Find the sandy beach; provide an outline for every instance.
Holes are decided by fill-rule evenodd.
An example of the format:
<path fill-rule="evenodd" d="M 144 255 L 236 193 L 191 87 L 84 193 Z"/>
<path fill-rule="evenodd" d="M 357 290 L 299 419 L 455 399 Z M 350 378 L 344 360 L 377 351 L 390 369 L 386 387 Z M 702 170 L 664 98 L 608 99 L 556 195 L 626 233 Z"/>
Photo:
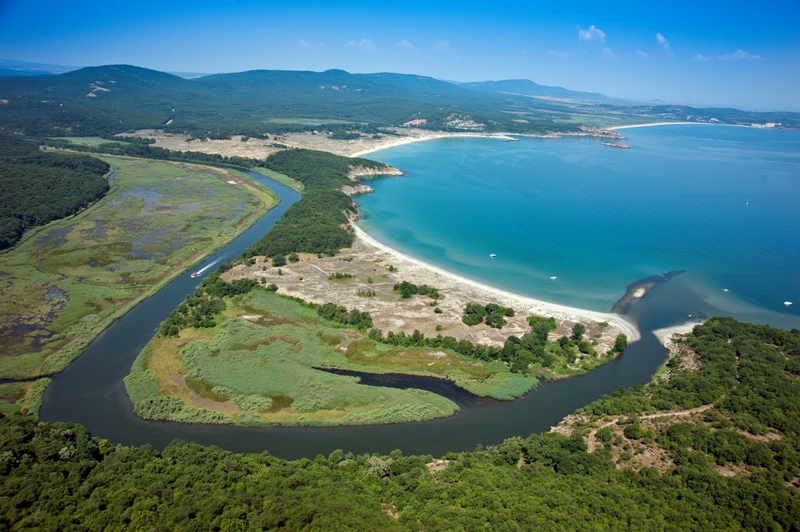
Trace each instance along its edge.
<path fill-rule="evenodd" d="M 417 275 L 433 274 L 450 282 L 455 287 L 474 295 L 473 300 L 483 299 L 524 311 L 527 315 L 551 316 L 559 320 L 574 322 L 606 322 L 628 336 L 629 341 L 638 340 L 641 336 L 636 326 L 617 314 L 596 312 L 544 301 L 517 294 L 483 284 L 406 255 L 377 241 L 355 224 L 352 224 L 359 240 L 391 257 L 395 263 L 405 265 L 407 270 L 411 269 Z"/>
<path fill-rule="evenodd" d="M 494 138 L 504 140 L 516 140 L 515 138 L 505 134 L 459 133 L 453 133 L 445 132 L 433 133 L 426 132 L 408 135 L 398 138 L 384 137 L 386 140 L 367 149 L 354 153 L 349 156 L 356 157 L 361 157 L 370 153 L 381 150 L 404 145 L 417 142 L 443 138 L 457 138 L 461 137 L 476 138 Z"/>
<path fill-rule="evenodd" d="M 189 141 L 188 135 L 167 133 L 162 130 L 148 129 L 138 130 L 131 134 L 121 134 L 122 137 L 133 135 L 154 140 L 154 146 L 177 151 L 191 151 L 228 156 L 237 156 L 261 159 L 288 147 L 323 151 L 349 157 L 359 157 L 379 150 L 416 142 L 441 138 L 467 137 L 478 138 L 495 138 L 505 140 L 517 140 L 505 134 L 490 134 L 475 132 L 441 132 L 412 128 L 394 128 L 395 135 L 383 135 L 377 136 L 363 135 L 356 139 L 348 140 L 333 139 L 328 135 L 309 132 L 272 135 L 269 140 L 250 138 L 234 135 L 230 139 L 206 140 L 197 139 Z"/>
<path fill-rule="evenodd" d="M 520 337 L 531 330 L 526 318 L 532 315 L 555 318 L 557 329 L 551 332 L 551 340 L 570 334 L 575 323 L 585 324 L 586 334 L 598 352 L 605 353 L 613 346 L 618 334 L 623 333 L 632 341 L 641 337 L 636 327 L 619 315 L 591 311 L 550 303 L 488 286 L 411 257 L 378 242 L 353 223 L 356 238 L 352 246 L 333 257 L 319 257 L 314 254 L 300 253 L 298 262 L 285 264 L 279 269 L 271 266 L 269 259 L 257 258 L 253 263 L 238 265 L 222 276 L 225 281 L 241 278 L 255 278 L 266 284 L 276 284 L 279 293 L 319 304 L 329 302 L 370 313 L 375 327 L 383 331 L 412 333 L 417 329 L 428 338 L 440 334 L 468 340 L 477 344 L 502 346 L 509 335 Z M 515 309 L 515 316 L 506 318 L 508 323 L 500 330 L 484 325 L 468 326 L 462 322 L 463 309 L 470 301 L 481 304 L 494 303 Z M 440 295 L 435 301 L 425 295 L 402 299 L 393 290 L 394 284 L 406 281 L 419 285 L 425 284 L 437 288 Z"/>
<path fill-rule="evenodd" d="M 702 322 L 696 322 L 687 322 L 683 324 L 675 326 L 654 330 L 653 333 L 656 336 L 660 343 L 669 349 L 674 335 L 686 334 L 692 332 L 695 326 L 700 325 Z"/>
<path fill-rule="evenodd" d="M 615 130 L 630 129 L 634 128 L 651 127 L 659 126 L 678 125 L 706 125 L 723 126 L 744 127 L 748 127 L 732 124 L 728 124 L 705 122 L 653 122 L 655 123 L 650 123 L 616 126 L 609 127 L 606 129 Z"/>

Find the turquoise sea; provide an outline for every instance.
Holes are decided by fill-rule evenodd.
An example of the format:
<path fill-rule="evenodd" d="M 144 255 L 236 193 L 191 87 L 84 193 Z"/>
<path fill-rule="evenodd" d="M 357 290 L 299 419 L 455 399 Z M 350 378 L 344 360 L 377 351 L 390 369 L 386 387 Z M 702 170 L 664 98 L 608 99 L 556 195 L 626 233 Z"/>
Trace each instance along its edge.
<path fill-rule="evenodd" d="M 706 125 L 676 125 L 621 130 L 632 150 L 613 148 L 589 138 L 538 139 L 521 137 L 518 142 L 475 138 L 452 138 L 420 142 L 371 153 L 369 157 L 403 169 L 405 177 L 371 180 L 375 193 L 357 198 L 365 217 L 359 225 L 378 240 L 414 257 L 487 284 L 543 300 L 606 312 L 633 281 L 670 271 L 686 270 L 666 284 L 655 288 L 641 304 L 660 304 L 668 313 L 661 316 L 659 327 L 680 322 L 690 315 L 732 315 L 740 319 L 787 328 L 800 327 L 800 132 Z"/>

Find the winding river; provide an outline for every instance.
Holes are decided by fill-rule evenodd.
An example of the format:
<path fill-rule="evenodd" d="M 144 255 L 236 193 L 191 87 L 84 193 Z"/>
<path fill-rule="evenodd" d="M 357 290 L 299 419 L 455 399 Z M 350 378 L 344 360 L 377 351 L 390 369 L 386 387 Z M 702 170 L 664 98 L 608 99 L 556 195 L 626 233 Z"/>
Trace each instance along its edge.
<path fill-rule="evenodd" d="M 150 445 L 160 450 L 176 438 L 216 446 L 236 452 L 267 452 L 286 459 L 326 455 L 336 449 L 357 453 L 372 452 L 386 453 L 398 448 L 407 454 L 429 454 L 440 456 L 450 451 L 473 450 L 478 444 L 493 445 L 513 436 L 523 436 L 548 430 L 567 414 L 620 387 L 647 382 L 667 354 L 650 331 L 680 322 L 690 301 L 684 300 L 679 286 L 671 282 L 658 286 L 646 298 L 632 303 L 627 314 L 642 330 L 642 339 L 629 345 L 623 356 L 584 376 L 545 384 L 516 401 L 503 402 L 466 396 L 463 391 L 421 378 L 393 376 L 391 383 L 373 379 L 365 384 L 427 388 L 434 386 L 437 392 L 449 397 L 462 407 L 456 416 L 427 422 L 396 425 L 314 428 L 299 427 L 243 428 L 232 426 L 200 425 L 147 421 L 134 415 L 122 381 L 137 355 L 155 333 L 159 325 L 200 282 L 186 274 L 176 279 L 153 296 L 144 301 L 100 335 L 66 371 L 54 376 L 45 396 L 40 415 L 44 422 L 76 422 L 85 426 L 95 436 L 126 445 Z M 300 197 L 298 193 L 257 173 L 247 173 L 280 194 L 281 202 L 247 231 L 205 262 L 236 257 L 268 231 L 285 210 Z"/>

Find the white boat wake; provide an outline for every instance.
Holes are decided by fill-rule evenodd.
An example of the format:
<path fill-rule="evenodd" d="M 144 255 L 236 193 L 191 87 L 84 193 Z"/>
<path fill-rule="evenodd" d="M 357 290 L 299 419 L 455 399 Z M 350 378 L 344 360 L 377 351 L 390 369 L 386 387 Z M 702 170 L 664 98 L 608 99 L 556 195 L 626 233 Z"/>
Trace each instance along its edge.
<path fill-rule="evenodd" d="M 191 275 L 192 278 L 196 278 L 199 277 L 208 270 L 221 261 L 221 260 L 226 257 L 223 256 L 213 261 L 205 266 L 201 269 L 194 272 Z"/>

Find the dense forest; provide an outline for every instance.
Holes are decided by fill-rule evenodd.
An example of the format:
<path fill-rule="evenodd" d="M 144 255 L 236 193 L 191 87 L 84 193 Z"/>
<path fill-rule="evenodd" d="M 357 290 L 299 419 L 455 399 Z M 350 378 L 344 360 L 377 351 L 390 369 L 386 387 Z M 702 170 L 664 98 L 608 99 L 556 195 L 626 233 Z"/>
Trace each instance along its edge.
<path fill-rule="evenodd" d="M 349 226 L 347 215 L 356 213 L 351 199 L 340 190 L 343 185 L 352 184 L 348 176 L 352 167 L 380 168 L 386 165 L 365 159 L 343 157 L 324 152 L 299 149 L 278 152 L 269 156 L 263 164 L 266 168 L 284 174 L 304 185 L 303 197 L 288 209 L 269 232 L 244 253 L 245 258 L 260 255 L 271 257 L 282 256 L 295 252 L 303 252 L 333 255 L 340 249 L 351 246 L 354 238 L 353 232 Z"/>
<path fill-rule="evenodd" d="M 553 433 L 512 438 L 499 445 L 443 456 L 405 456 L 398 449 L 387 456 L 339 452 L 289 462 L 267 454 L 234 454 L 220 449 L 176 441 L 160 453 L 148 447 L 127 447 L 91 437 L 80 425 L 37 423 L 30 417 L 0 417 L 0 526 L 5 529 L 164 530 L 596 530 L 796 530 L 800 520 L 798 424 L 800 414 L 800 332 L 739 323 L 729 318 L 712 318 L 684 341 L 701 367 L 681 370 L 681 357 L 671 359 L 670 378 L 615 393 L 588 406 L 583 415 L 641 414 L 699 405 L 713 406 L 698 418 L 680 417 L 658 429 L 645 429 L 624 417 L 625 431 L 589 453 L 587 441 L 590 424 L 569 436 Z M 668 468 L 638 467 L 616 458 L 616 447 L 646 445 L 668 457 Z M 718 473 L 720 465 L 740 468 L 734 477 Z"/>
<path fill-rule="evenodd" d="M 40 150 L 38 143 L 24 140 L 16 136 L 0 134 L 0 249 L 8 248 L 17 243 L 26 229 L 74 214 L 102 196 L 110 189 L 105 174 L 111 170 L 108 164 L 98 159 L 88 156 L 46 153 Z"/>

